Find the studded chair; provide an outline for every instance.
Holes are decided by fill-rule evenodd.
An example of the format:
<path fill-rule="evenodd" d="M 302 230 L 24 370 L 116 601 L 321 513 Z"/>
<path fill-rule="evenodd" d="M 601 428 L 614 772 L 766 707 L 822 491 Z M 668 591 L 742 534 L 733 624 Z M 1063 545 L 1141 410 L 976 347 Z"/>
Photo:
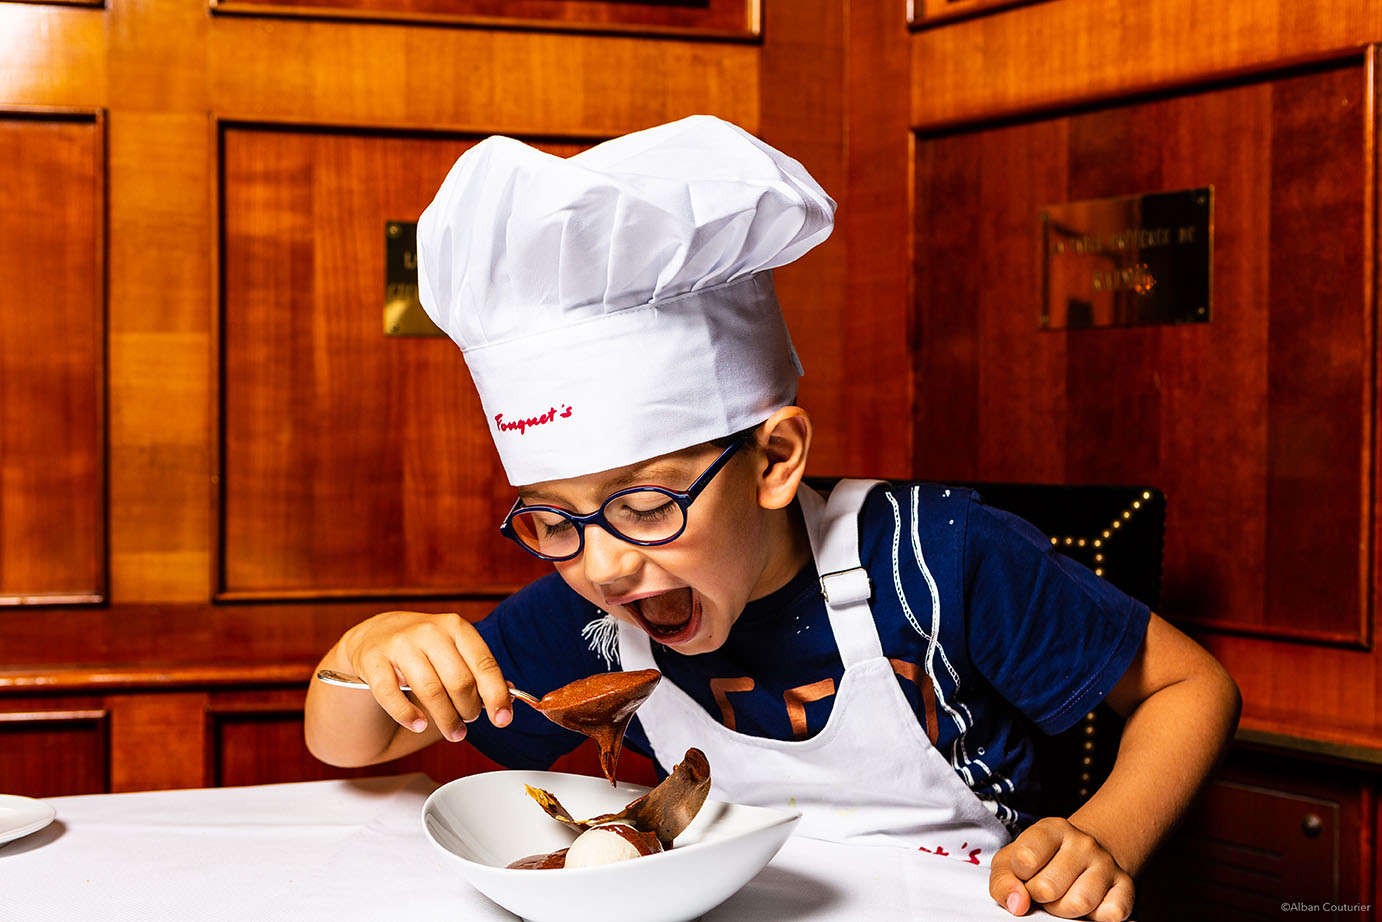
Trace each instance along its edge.
<path fill-rule="evenodd" d="M 986 504 L 1011 512 L 1028 521 L 1047 535 L 1056 549 L 1082 563 L 1132 597 L 1156 610 L 1160 594 L 1166 497 L 1152 487 L 957 482 L 948 484 L 974 488 Z M 1038 756 L 1048 815 L 1068 816 L 1088 799 L 1111 772 L 1121 733 L 1123 719 L 1103 703 L 1087 714 L 1076 726 L 1058 735 L 1037 737 Z M 838 478 L 807 478 L 810 486 L 826 493 Z"/>

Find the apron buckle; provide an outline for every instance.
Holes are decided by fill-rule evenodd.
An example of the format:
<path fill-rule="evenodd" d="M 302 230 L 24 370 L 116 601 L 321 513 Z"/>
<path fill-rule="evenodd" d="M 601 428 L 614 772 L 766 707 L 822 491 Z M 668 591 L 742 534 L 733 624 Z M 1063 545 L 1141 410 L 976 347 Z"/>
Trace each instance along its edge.
<path fill-rule="evenodd" d="M 835 608 L 866 601 L 871 598 L 873 591 L 873 584 L 865 568 L 861 566 L 850 569 L 820 575 L 820 585 L 822 594 L 828 606 Z"/>

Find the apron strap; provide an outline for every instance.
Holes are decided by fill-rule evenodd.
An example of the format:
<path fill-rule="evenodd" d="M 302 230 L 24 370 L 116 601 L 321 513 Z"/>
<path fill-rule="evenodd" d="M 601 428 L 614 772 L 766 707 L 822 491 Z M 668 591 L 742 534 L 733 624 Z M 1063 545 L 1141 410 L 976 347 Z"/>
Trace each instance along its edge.
<path fill-rule="evenodd" d="M 810 488 L 798 491 L 830 621 L 843 664 L 846 669 L 858 663 L 882 656 L 882 650 L 869 602 L 873 592 L 872 582 L 860 561 L 858 516 L 867 495 L 881 481 L 847 479 L 837 483 L 826 502 Z"/>

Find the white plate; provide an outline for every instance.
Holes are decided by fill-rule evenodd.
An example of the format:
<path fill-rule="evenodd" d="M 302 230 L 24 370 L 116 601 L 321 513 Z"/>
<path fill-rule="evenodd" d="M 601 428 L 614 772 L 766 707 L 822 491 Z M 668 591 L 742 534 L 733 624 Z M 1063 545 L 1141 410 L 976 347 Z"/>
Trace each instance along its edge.
<path fill-rule="evenodd" d="M 5 843 L 40 830 L 50 824 L 56 816 L 56 810 L 51 805 L 31 798 L 15 795 L 0 795 L 0 844 Z"/>
<path fill-rule="evenodd" d="M 649 789 L 629 784 L 614 788 L 604 779 L 582 775 L 534 771 L 495 771 L 461 778 L 443 785 L 429 797 L 422 811 L 427 838 L 452 860 L 458 873 L 497 904 L 531 922 L 687 922 L 704 914 L 734 894 L 770 861 L 798 823 L 800 812 L 731 804 L 708 799 L 693 822 L 666 852 L 598 867 L 552 870 L 514 870 L 505 866 L 516 859 L 569 847 L 576 833 L 549 817 L 524 791 L 525 783 L 552 792 L 575 817 L 583 818 L 617 811 Z"/>

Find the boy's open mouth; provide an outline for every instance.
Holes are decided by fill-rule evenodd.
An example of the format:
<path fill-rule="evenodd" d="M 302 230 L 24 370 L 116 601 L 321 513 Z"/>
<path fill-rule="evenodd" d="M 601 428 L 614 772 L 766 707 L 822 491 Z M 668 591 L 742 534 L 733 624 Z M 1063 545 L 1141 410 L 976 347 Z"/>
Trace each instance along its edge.
<path fill-rule="evenodd" d="M 644 630 L 654 639 L 665 644 L 675 644 L 689 639 L 695 632 L 698 626 L 701 609 L 700 599 L 688 586 L 628 602 L 626 607 L 635 614 Z"/>

